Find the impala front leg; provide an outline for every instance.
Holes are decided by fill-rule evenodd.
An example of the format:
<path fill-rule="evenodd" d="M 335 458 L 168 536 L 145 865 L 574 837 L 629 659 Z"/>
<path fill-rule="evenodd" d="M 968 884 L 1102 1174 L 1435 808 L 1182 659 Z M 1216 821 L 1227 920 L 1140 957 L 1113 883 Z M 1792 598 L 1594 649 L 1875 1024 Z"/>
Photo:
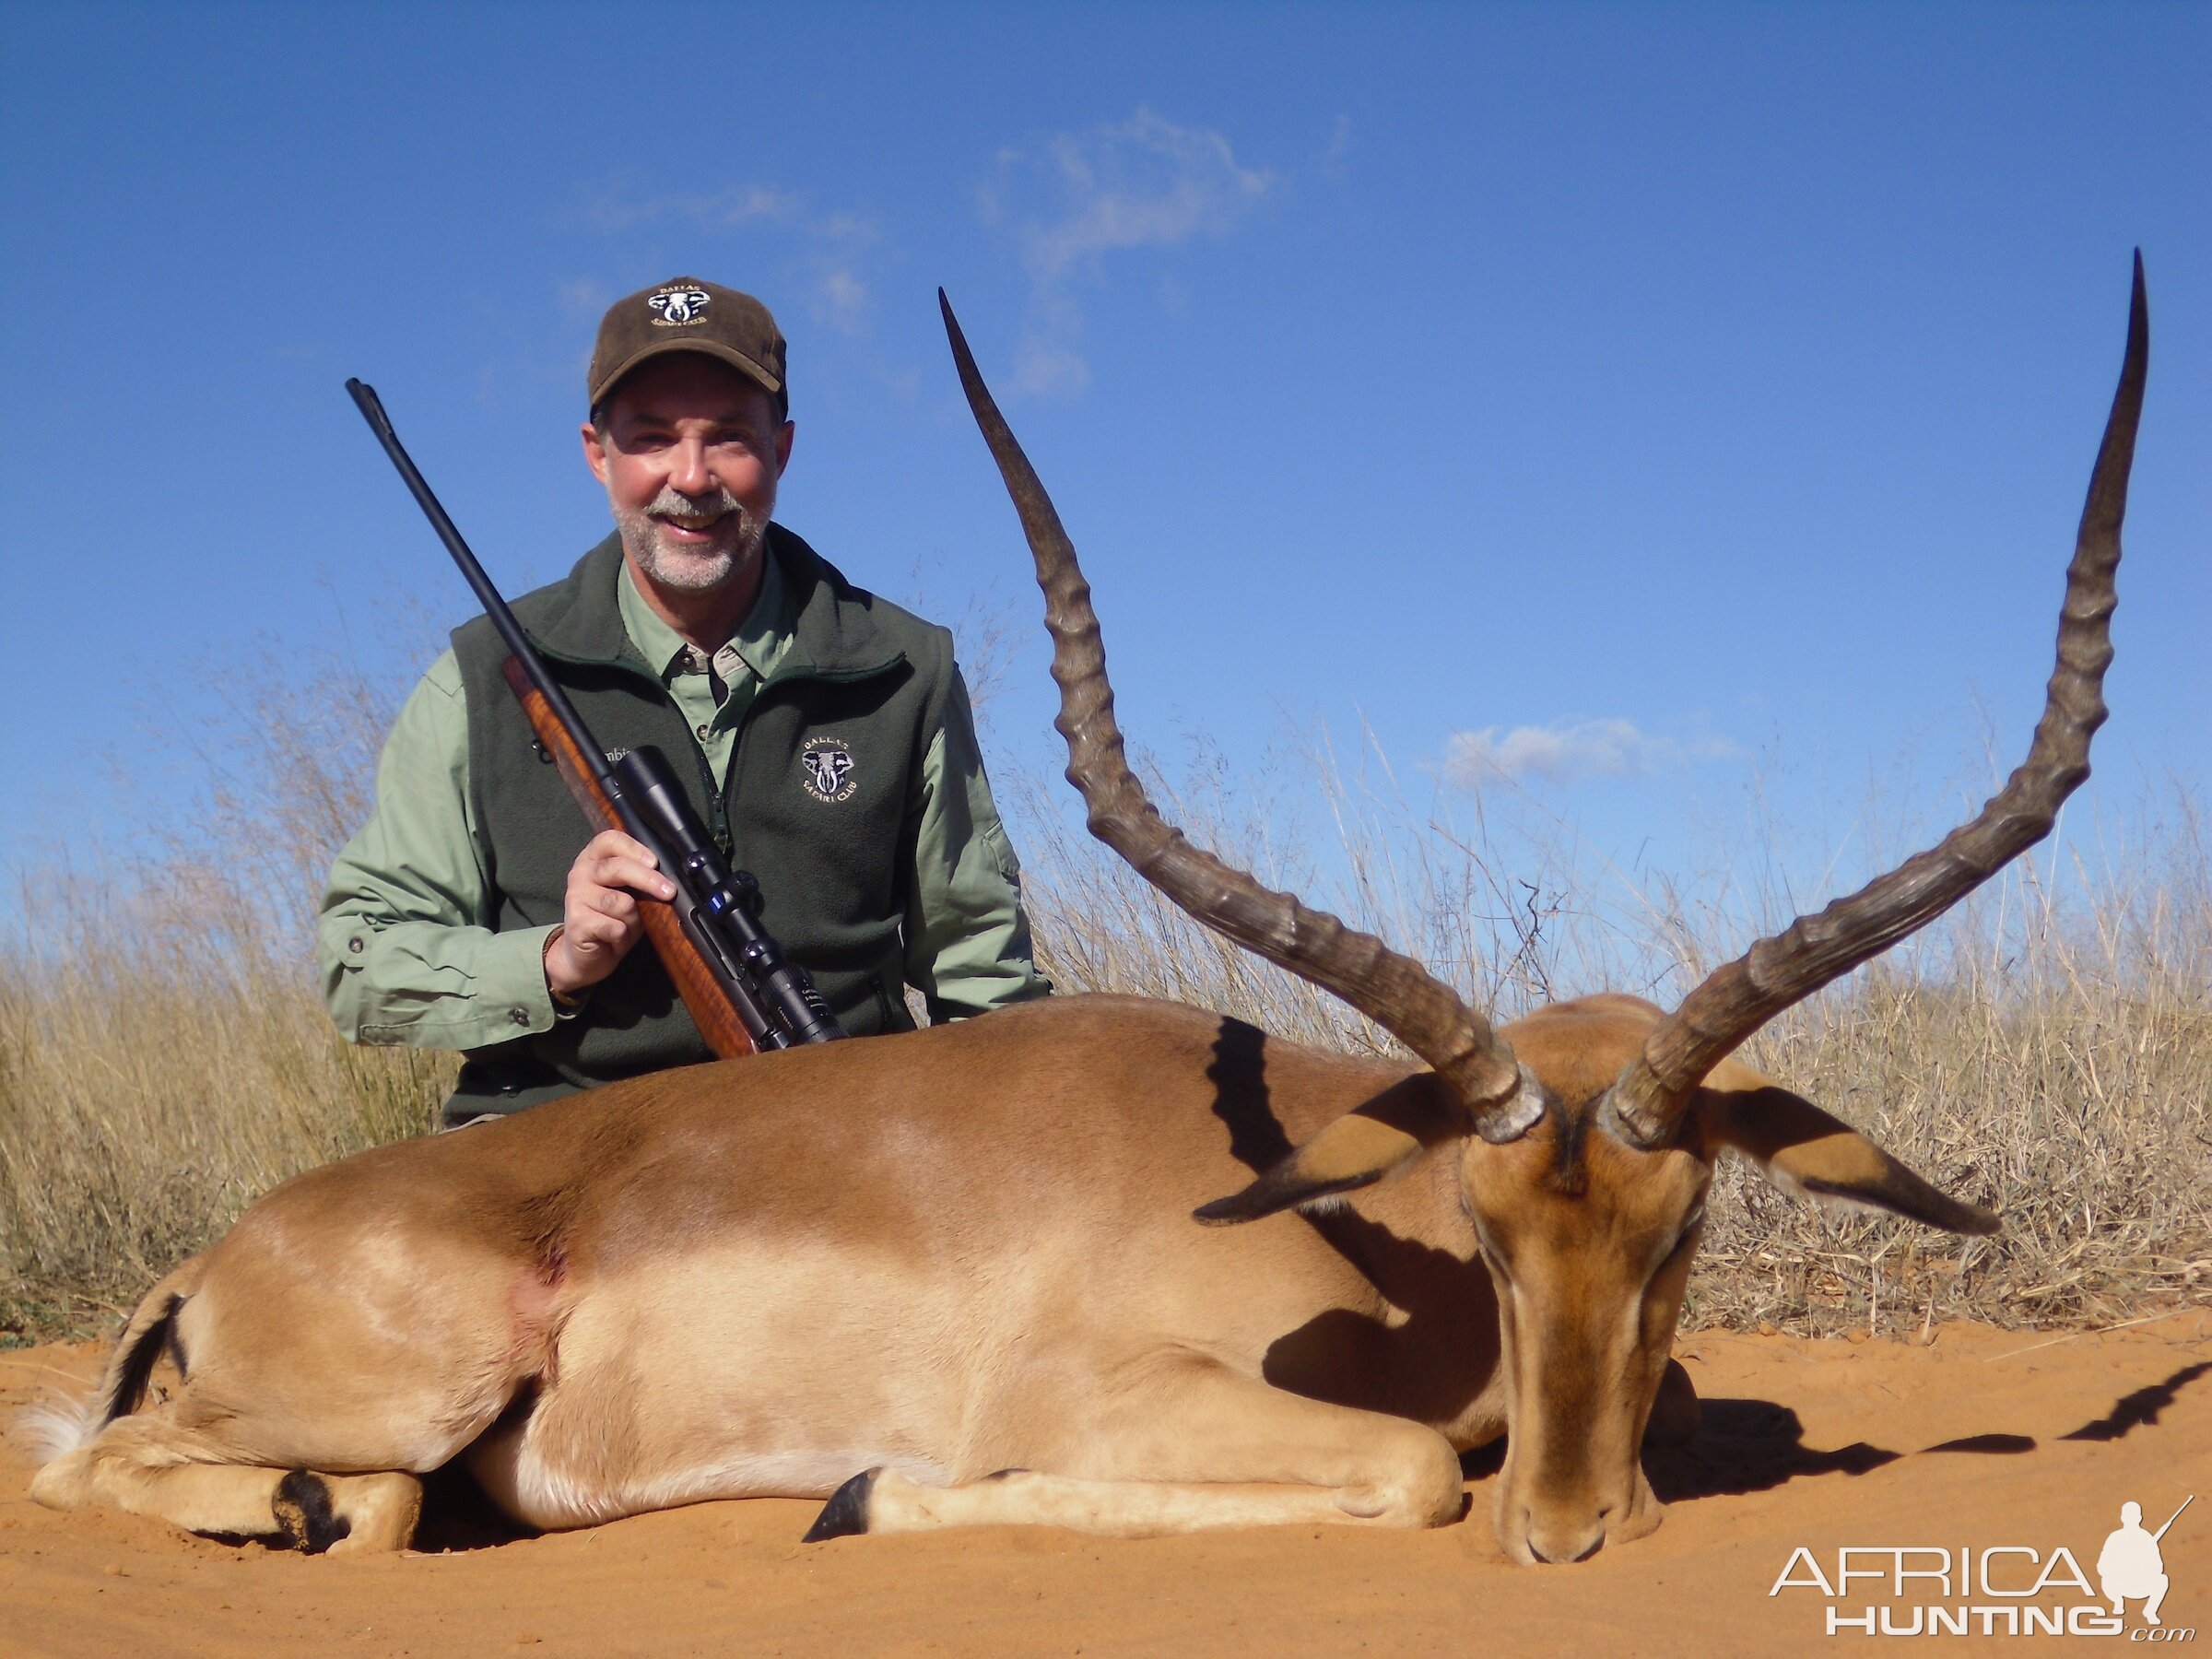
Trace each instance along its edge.
<path fill-rule="evenodd" d="M 1115 1401 L 1071 1466 L 1057 1469 L 1009 1469 L 964 1485 L 930 1488 L 893 1470 L 867 1470 L 834 1494 L 806 1535 L 808 1542 L 849 1535 L 994 1524 L 1055 1525 L 1101 1535 L 1136 1537 L 1268 1524 L 1353 1524 L 1416 1529 L 1457 1520 L 1465 1505 L 1458 1458 L 1442 1434 L 1408 1419 L 1313 1401 L 1201 1360 L 1178 1363 Z"/>

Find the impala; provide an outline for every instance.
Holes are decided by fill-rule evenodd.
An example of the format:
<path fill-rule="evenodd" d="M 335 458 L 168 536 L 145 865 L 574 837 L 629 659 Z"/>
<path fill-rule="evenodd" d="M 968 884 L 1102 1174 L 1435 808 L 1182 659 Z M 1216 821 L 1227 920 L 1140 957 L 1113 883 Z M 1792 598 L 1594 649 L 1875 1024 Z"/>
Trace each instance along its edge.
<path fill-rule="evenodd" d="M 1070 767 L 1096 833 L 1194 917 L 1332 993 L 1398 1038 L 1418 1064 L 1321 1053 L 1193 1007 L 1105 996 L 1062 996 L 944 1028 L 730 1061 L 627 1081 L 458 1133 L 380 1147 L 285 1182 L 147 1294 L 32 1492 L 47 1505 L 115 1504 L 208 1534 L 284 1535 L 306 1549 L 371 1550 L 406 1545 L 420 1508 L 418 1475 L 457 1459 L 523 1523 L 561 1528 L 700 1500 L 771 1495 L 829 1498 L 809 1537 L 987 1523 L 1041 1523 L 1124 1535 L 1278 1523 L 1446 1524 L 1465 1507 L 1460 1451 L 1507 1436 L 1492 1516 L 1501 1548 L 1518 1561 L 1572 1561 L 1659 1524 L 1638 1453 L 1656 1401 L 1695 1409 L 1668 1356 L 1717 1156 L 1733 1149 L 1794 1192 L 1869 1205 L 1959 1233 L 1994 1231 L 1994 1215 L 1943 1194 L 1838 1120 L 1729 1057 L 1763 1023 L 1939 915 L 2049 830 L 2100 724 L 2120 531 L 2148 346 L 2139 259 L 2123 369 L 2069 571 L 2047 704 L 2026 760 L 1980 814 L 1933 848 L 1712 972 L 1671 1012 L 1619 994 L 1560 1003 L 1496 1030 L 1420 965 L 1195 849 L 1158 815 L 1125 762 L 1088 591 L 1058 519 L 945 312 L 963 386 L 1016 504 L 1046 596 Z M 156 1405 L 147 1383 L 164 1353 L 182 1375 Z"/>

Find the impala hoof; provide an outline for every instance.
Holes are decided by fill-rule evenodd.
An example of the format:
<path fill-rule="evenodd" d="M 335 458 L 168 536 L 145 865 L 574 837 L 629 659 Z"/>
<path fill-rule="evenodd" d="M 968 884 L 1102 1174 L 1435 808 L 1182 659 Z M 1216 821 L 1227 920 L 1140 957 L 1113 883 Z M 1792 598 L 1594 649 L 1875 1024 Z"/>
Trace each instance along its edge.
<path fill-rule="evenodd" d="M 849 1479 L 832 1494 L 802 1541 L 810 1544 L 841 1536 L 865 1535 L 869 1529 L 868 1515 L 870 1499 L 880 1470 L 869 1469 Z"/>
<path fill-rule="evenodd" d="M 310 1554 L 321 1554 L 351 1534 L 350 1521 L 335 1512 L 330 1485 L 320 1476 L 305 1469 L 293 1469 L 279 1481 L 272 1503 L 274 1516 L 284 1536 L 297 1548 Z"/>

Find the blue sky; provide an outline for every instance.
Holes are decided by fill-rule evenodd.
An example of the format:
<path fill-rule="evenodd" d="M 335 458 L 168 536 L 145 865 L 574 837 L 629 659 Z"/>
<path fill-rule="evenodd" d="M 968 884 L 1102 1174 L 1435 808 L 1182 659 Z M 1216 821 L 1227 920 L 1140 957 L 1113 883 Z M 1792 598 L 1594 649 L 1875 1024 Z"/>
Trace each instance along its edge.
<path fill-rule="evenodd" d="M 467 596 L 340 389 L 367 378 L 496 578 L 512 593 L 559 573 L 606 525 L 574 437 L 593 326 L 611 298 L 681 272 L 758 291 L 790 334 L 798 447 L 779 514 L 857 580 L 940 614 L 1010 608 L 1030 637 L 989 711 L 993 743 L 1027 762 L 1050 760 L 1052 702 L 1023 547 L 951 374 L 934 308 L 942 283 L 1088 559 L 1132 737 L 1165 755 L 1203 741 L 1241 765 L 1291 731 L 1371 732 L 1404 780 L 1450 792 L 1486 765 L 1613 859 L 1669 868 L 1757 810 L 1828 837 L 1850 877 L 1870 788 L 1895 822 L 1918 822 L 2018 756 L 2041 701 L 2064 562 L 2119 359 L 2130 248 L 2145 248 L 2156 336 L 2092 814 L 2118 823 L 2177 778 L 2202 792 L 2212 719 L 2212 11 L 2203 6 L 730 7 L 9 6 L 1 65 L 0 674 L 11 697 L 0 865 L 31 865 L 96 821 L 129 826 L 102 777 L 154 778 L 147 711 L 189 724 L 218 707 L 224 663 L 268 653 L 294 665 L 302 699 L 333 660 L 406 674 L 386 616 L 414 602 L 459 621 Z"/>

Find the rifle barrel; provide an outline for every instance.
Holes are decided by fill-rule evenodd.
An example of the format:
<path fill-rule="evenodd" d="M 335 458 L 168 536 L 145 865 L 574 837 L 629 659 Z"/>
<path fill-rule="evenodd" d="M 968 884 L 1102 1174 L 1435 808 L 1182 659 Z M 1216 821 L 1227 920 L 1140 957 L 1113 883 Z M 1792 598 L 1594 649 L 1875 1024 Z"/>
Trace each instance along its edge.
<path fill-rule="evenodd" d="M 374 389 L 357 378 L 348 378 L 346 387 L 512 654 L 578 748 L 594 781 L 619 799 L 620 794 L 608 763 L 561 688 L 544 667 L 534 646 L 402 444 Z"/>

